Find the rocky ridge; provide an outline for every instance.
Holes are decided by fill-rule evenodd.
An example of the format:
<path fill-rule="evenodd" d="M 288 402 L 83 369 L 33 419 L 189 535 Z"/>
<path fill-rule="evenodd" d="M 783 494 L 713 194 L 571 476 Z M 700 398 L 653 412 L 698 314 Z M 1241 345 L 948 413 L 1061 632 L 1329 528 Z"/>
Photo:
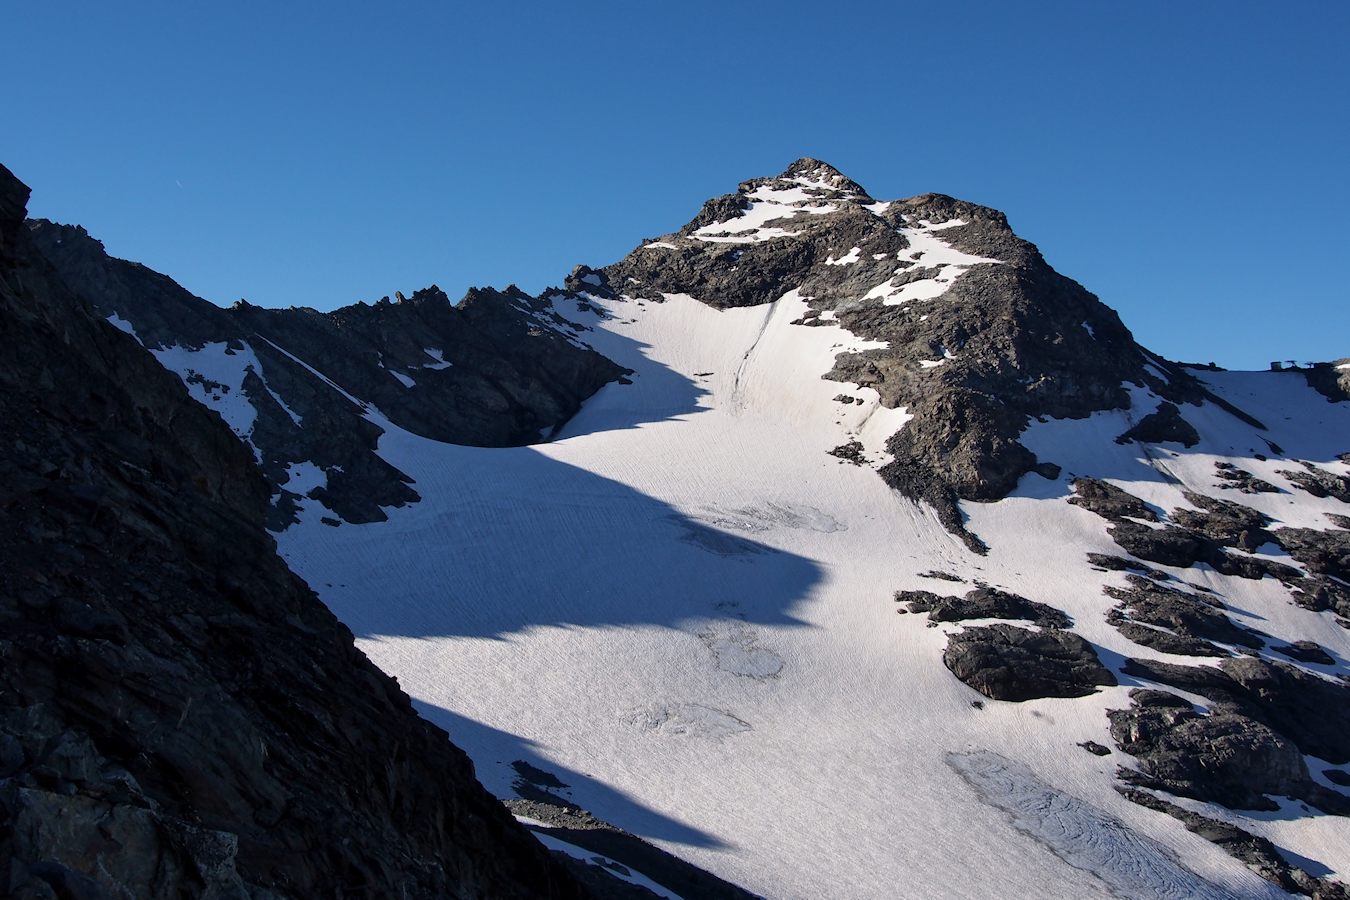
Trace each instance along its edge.
<path fill-rule="evenodd" d="M 383 508 L 417 501 L 416 488 L 375 452 L 381 433 L 380 417 L 410 432 L 437 440 L 476 446 L 513 446 L 541 441 L 577 412 L 585 398 L 626 371 L 578 342 L 576 328 L 551 313 L 544 302 L 516 290 L 473 289 L 456 305 L 437 287 L 322 313 L 306 308 L 266 309 L 241 301 L 226 310 L 189 293 L 170 279 L 139 264 L 113 258 L 81 228 L 38 220 L 28 223 L 32 240 L 67 282 L 103 316 L 134 334 L 164 365 L 179 374 L 200 401 L 218 410 L 253 448 L 275 495 L 270 523 L 277 530 L 294 521 L 297 503 L 305 496 L 321 502 L 331 514 L 332 523 L 383 521 Z"/>

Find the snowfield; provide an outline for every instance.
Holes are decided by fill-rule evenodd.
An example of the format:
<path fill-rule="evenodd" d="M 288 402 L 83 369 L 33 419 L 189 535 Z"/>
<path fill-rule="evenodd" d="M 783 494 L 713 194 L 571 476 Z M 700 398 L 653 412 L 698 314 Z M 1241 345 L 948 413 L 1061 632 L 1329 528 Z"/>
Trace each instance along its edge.
<path fill-rule="evenodd" d="M 370 407 L 368 416 L 385 428 L 379 454 L 412 478 L 424 501 L 389 511 L 387 523 L 328 527 L 320 504 L 306 499 L 301 522 L 277 536 L 284 558 L 358 635 L 359 645 L 471 754 L 488 789 L 511 798 L 519 759 L 558 777 L 570 801 L 730 881 L 769 897 L 1275 897 L 1283 894 L 1171 819 L 1124 801 L 1112 788 L 1121 753 L 1099 758 L 1074 746 L 1089 739 L 1111 746 L 1105 710 L 1126 707 L 1131 680 L 1083 699 L 983 704 L 940 663 L 948 626 L 929 628 L 921 615 L 896 615 L 896 589 L 969 590 L 918 575 L 936 569 L 1017 592 L 1064 609 L 1117 673 L 1125 655 L 1151 656 L 1106 624 L 1102 583 L 1123 584 L 1120 574 L 1093 571 L 1084 552 L 1117 553 L 1100 518 L 1065 502 L 1073 475 L 1106 477 L 1164 509 L 1183 504 L 1183 483 L 1213 491 L 1213 460 L 1233 458 L 1262 478 L 1285 482 L 1254 458 L 1253 429 L 1213 406 L 1186 413 L 1209 439 L 1190 451 L 1150 458 L 1112 439 L 1158 403 L 1139 388 L 1134 411 L 1032 424 L 1024 443 L 1065 470 L 1055 482 L 1028 474 L 1016 495 L 993 505 L 965 504 L 971 526 L 993 549 L 987 558 L 973 556 L 928 512 L 888 490 L 870 467 L 846 464 L 827 451 L 856 438 L 872 466 L 884 461 L 884 440 L 908 421 L 904 410 L 884 409 L 873 390 L 821 379 L 837 353 L 867 346 L 837 326 L 794 327 L 806 304 L 793 293 L 770 305 L 720 311 L 681 295 L 657 301 L 587 299 L 598 314 L 563 298 L 555 304 L 597 350 L 635 371 L 631 383 L 603 387 L 550 444 L 484 450 L 443 444 L 403 432 Z M 1339 473 L 1328 437 L 1278 429 L 1292 398 L 1332 436 L 1350 433 L 1348 414 L 1286 375 L 1203 373 L 1213 388 L 1274 426 L 1270 439 Z M 1350 659 L 1350 638 L 1329 619 L 1294 607 L 1275 582 L 1236 582 L 1214 573 L 1236 608 L 1278 639 L 1309 638 Z M 1350 875 L 1350 834 L 1343 819 L 1300 815 L 1291 801 L 1289 814 L 1242 818 L 1242 826 Z M 1290 524 L 1310 524 L 1337 501 L 1271 494 L 1241 499 Z M 1237 819 L 1228 809 L 1181 801 L 1216 818 Z"/>

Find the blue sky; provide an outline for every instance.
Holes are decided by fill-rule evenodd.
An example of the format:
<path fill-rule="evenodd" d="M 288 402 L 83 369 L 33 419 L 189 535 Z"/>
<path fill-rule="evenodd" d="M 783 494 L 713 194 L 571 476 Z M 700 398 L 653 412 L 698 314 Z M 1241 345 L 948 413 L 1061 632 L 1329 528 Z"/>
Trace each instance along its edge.
<path fill-rule="evenodd" d="M 1168 357 L 1258 368 L 1275 359 L 1350 356 L 1350 63 L 1350 3 L 899 3 L 457 4 L 395 1 L 383 3 L 15 3 L 5 5 L 7 96 L 0 128 L 0 160 L 34 188 L 31 214 L 84 225 L 116 255 L 145 262 L 213 301 L 330 307 L 436 283 L 457 298 L 469 285 L 516 283 L 532 291 L 560 281 L 574 263 L 604 264 L 692 217 L 703 200 L 808 154 L 828 160 L 881 199 L 938 191 L 996 207 L 1059 268 L 1113 305 L 1143 343 Z"/>

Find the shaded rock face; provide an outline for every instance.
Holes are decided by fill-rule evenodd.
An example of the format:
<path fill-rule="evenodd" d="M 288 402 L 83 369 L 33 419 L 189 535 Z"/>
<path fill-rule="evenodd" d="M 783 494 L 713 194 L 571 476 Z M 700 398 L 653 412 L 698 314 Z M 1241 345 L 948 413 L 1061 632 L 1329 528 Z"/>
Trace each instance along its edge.
<path fill-rule="evenodd" d="M 967 628 L 950 636 L 943 658 L 944 665 L 961 681 L 988 697 L 999 700 L 1020 701 L 1044 697 L 1078 697 L 1095 693 L 1097 687 L 1116 685 L 1115 677 L 1101 663 L 1091 644 L 1072 632 L 1051 629 L 1035 631 L 1004 624 Z"/>
<path fill-rule="evenodd" d="M 325 314 L 306 308 L 265 309 L 241 302 L 226 310 L 196 297 L 166 277 L 135 263 L 113 259 L 81 228 L 36 221 L 29 224 L 33 240 L 66 281 L 104 317 L 116 317 L 169 367 L 207 390 L 199 399 L 229 404 L 231 390 L 241 393 L 252 422 L 241 436 L 256 448 L 259 462 L 276 495 L 271 525 L 278 529 L 293 520 L 295 504 L 303 495 L 319 500 L 340 519 L 354 523 L 384 520 L 383 508 L 419 500 L 407 477 L 374 453 L 384 429 L 368 415 L 375 409 L 397 426 L 431 439 L 478 446 L 511 446 L 541 441 L 574 415 L 587 396 L 626 371 L 577 342 L 575 328 L 552 313 L 545 302 L 516 291 L 472 290 L 457 306 L 436 286 L 398 300 L 348 306 Z M 234 355 L 244 373 L 239 385 L 218 384 L 193 371 L 197 350 Z M 322 485 L 297 487 L 290 482 L 293 467 L 307 464 L 322 473 Z"/>
<path fill-rule="evenodd" d="M 1192 376 L 1140 349 L 1116 314 L 1080 285 L 1050 269 L 1035 247 L 1015 236 L 1000 212 L 935 193 L 880 204 L 833 168 L 817 160 L 803 158 L 777 177 L 746 181 L 735 194 L 710 201 L 693 221 L 677 232 L 640 246 L 623 260 L 602 270 L 606 286 L 625 295 L 649 297 L 682 292 L 718 308 L 772 303 L 793 289 L 808 299 L 809 312 L 798 324 L 804 327 L 841 327 L 867 340 L 889 342 L 885 348 L 840 355 L 828 377 L 875 387 L 885 407 L 904 407 L 915 417 L 889 440 L 893 460 L 880 471 L 887 483 L 907 496 L 932 504 L 945 526 L 978 552 L 984 544 L 965 530 L 957 500 L 999 500 L 1041 462 L 1017 440 L 1032 416 L 1083 417 L 1097 410 L 1129 408 L 1130 399 L 1122 383 L 1146 384 L 1173 402 L 1197 402 L 1209 395 Z M 1144 367 L 1148 362 L 1167 374 L 1165 381 Z"/>
<path fill-rule="evenodd" d="M 1181 666 L 1147 660 L 1131 659 L 1123 670 L 1127 674 L 1197 694 L 1264 724 L 1289 739 L 1302 751 L 1337 765 L 1350 762 L 1350 685 L 1322 678 L 1290 664 L 1262 659 L 1240 657 L 1222 660 L 1217 667 Z"/>
<path fill-rule="evenodd" d="M 133 339 L 96 318 L 33 247 L 21 224 L 27 189 L 0 167 L 0 446 L 0 750 L 0 883 L 10 896 L 417 897 L 579 897 L 583 891 L 474 779 L 471 762 L 439 730 L 416 715 L 406 695 L 354 648 L 351 634 L 283 564 L 263 527 L 270 494 L 249 450 Z"/>
<path fill-rule="evenodd" d="M 1185 420 L 1177 406 L 1170 402 L 1162 402 L 1156 411 L 1146 416 L 1130 429 L 1116 439 L 1117 443 L 1126 443 L 1134 441 L 1145 443 L 1158 443 L 1173 442 L 1190 448 L 1199 442 L 1200 437 L 1194 426 Z"/>
<path fill-rule="evenodd" d="M 1301 753 L 1294 744 L 1261 723 L 1229 711 L 1217 710 L 1202 716 L 1186 700 L 1164 691 L 1132 690 L 1130 709 L 1109 712 L 1112 738 L 1120 749 L 1139 760 L 1144 777 L 1129 780 L 1179 795 L 1216 802 L 1235 809 L 1275 810 L 1280 807 L 1265 795 L 1301 796 L 1313 783 Z"/>
<path fill-rule="evenodd" d="M 1341 402 L 1350 401 L 1350 367 L 1341 368 L 1350 362 L 1347 357 L 1328 363 L 1319 363 L 1301 370 L 1308 384 L 1332 402 Z"/>

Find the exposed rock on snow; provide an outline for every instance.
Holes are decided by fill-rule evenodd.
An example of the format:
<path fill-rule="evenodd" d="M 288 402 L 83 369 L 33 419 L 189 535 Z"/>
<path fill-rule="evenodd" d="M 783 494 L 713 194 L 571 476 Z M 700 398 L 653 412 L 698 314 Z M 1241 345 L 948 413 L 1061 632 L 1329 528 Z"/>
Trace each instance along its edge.
<path fill-rule="evenodd" d="M 1291 742 L 1268 726 L 1223 705 L 1202 716 L 1184 699 L 1163 691 L 1133 690 L 1131 709 L 1110 711 L 1112 737 L 1120 749 L 1138 758 L 1141 770 L 1119 769 L 1121 779 L 1133 785 L 1215 803 L 1234 809 L 1277 811 L 1282 808 L 1272 797 L 1294 797 L 1334 815 L 1350 815 L 1350 796 L 1323 787 L 1312 779 L 1302 754 Z"/>
<path fill-rule="evenodd" d="M 1151 443 L 1175 442 L 1190 448 L 1199 442 L 1200 436 L 1194 427 L 1183 418 L 1178 407 L 1174 403 L 1163 401 L 1156 411 L 1146 416 L 1130 429 L 1116 439 L 1117 443 L 1127 443 L 1131 441 Z"/>
<path fill-rule="evenodd" d="M 1043 697 L 1077 697 L 1091 695 L 1100 686 L 1116 685 L 1116 679 L 1100 662 L 1091 644 L 1072 632 L 1051 629 L 1034 631 L 1003 624 L 967 628 L 950 635 L 942 661 L 956 677 L 985 696 L 998 700 L 1021 701 Z"/>
<path fill-rule="evenodd" d="M 1143 500 L 1108 482 L 1092 478 L 1082 477 L 1074 480 L 1071 484 L 1076 496 L 1069 498 L 1070 503 L 1082 507 L 1108 520 L 1118 522 L 1130 518 L 1153 522 L 1158 521 L 1158 516 Z"/>
<path fill-rule="evenodd" d="M 1350 762 L 1350 685 L 1320 677 L 1288 663 L 1247 657 L 1222 660 L 1218 666 L 1183 666 L 1132 658 L 1122 671 L 1126 674 L 1201 695 L 1268 726 L 1293 742 L 1301 751 L 1338 765 Z"/>
<path fill-rule="evenodd" d="M 1167 581 L 1171 577 L 1166 573 L 1148 566 L 1138 561 L 1110 554 L 1088 553 L 1087 557 L 1090 563 L 1101 570 L 1110 571 L 1126 571 L 1139 573 L 1156 581 Z"/>
<path fill-rule="evenodd" d="M 1217 486 L 1221 489 L 1231 489 L 1250 494 L 1263 493 L 1276 493 L 1281 490 L 1269 482 L 1255 477 L 1252 473 L 1238 467 L 1231 463 L 1223 461 L 1215 461 L 1216 476 L 1222 483 Z"/>
<path fill-rule="evenodd" d="M 1340 883 L 1313 876 L 1303 869 L 1290 863 L 1270 840 L 1252 834 L 1230 823 L 1207 817 L 1135 788 L 1120 788 L 1120 793 L 1127 799 L 1144 807 L 1168 814 L 1183 823 L 1188 830 L 1216 844 L 1263 878 L 1287 892 L 1313 897 L 1317 900 L 1350 900 L 1350 892 Z"/>
<path fill-rule="evenodd" d="M 1314 575 L 1330 576 L 1344 583 L 1350 582 L 1350 532 L 1342 530 L 1321 530 L 1306 528 L 1279 528 L 1272 533 L 1273 539 L 1296 560 L 1302 564 Z"/>
<path fill-rule="evenodd" d="M 1178 508 L 1169 515 L 1172 521 L 1219 544 L 1251 552 L 1272 540 L 1272 536 L 1265 528 L 1271 521 L 1268 516 L 1241 504 L 1209 497 L 1192 491 L 1184 491 L 1183 495 L 1189 503 L 1199 507 L 1201 511 Z"/>
<path fill-rule="evenodd" d="M 1122 772 L 1130 782 L 1188 797 L 1220 803 L 1234 809 L 1278 810 L 1279 806 L 1266 795 L 1302 797 L 1316 789 L 1299 748 L 1269 727 L 1231 710 L 1220 708 L 1202 716 L 1188 701 L 1165 691 L 1135 690 L 1130 692 L 1131 708 L 1109 712 L 1112 738 L 1120 749 L 1138 759 L 1142 773 Z"/>
<path fill-rule="evenodd" d="M 1105 594 L 1121 602 L 1108 616 L 1108 620 L 1127 637 L 1139 644 L 1167 653 L 1202 656 L 1229 656 L 1228 652 L 1209 642 L 1225 643 L 1254 648 L 1265 646 L 1260 637 L 1232 622 L 1224 612 L 1223 604 L 1215 598 L 1174 589 L 1136 575 L 1126 575 L 1130 587 L 1125 589 L 1109 585 L 1104 588 Z"/>
<path fill-rule="evenodd" d="M 1302 662 L 1329 666 L 1335 664 L 1335 659 L 1331 656 L 1316 642 L 1304 640 L 1300 640 L 1287 645 L 1275 645 L 1271 649 L 1288 657 Z"/>
<path fill-rule="evenodd" d="M 1305 471 L 1280 470 L 1276 473 L 1283 476 L 1298 487 L 1315 497 L 1333 497 L 1345 503 L 1350 503 L 1350 477 L 1335 474 L 1305 462 Z"/>
<path fill-rule="evenodd" d="M 985 587 L 969 591 L 964 597 L 942 596 L 924 591 L 907 591 L 897 592 L 895 600 L 906 603 L 910 612 L 927 612 L 931 623 L 961 621 L 974 619 L 993 618 L 1031 621 L 1037 625 L 1047 628 L 1068 628 L 1073 622 L 1065 613 L 1053 607 L 1007 592 Z"/>

